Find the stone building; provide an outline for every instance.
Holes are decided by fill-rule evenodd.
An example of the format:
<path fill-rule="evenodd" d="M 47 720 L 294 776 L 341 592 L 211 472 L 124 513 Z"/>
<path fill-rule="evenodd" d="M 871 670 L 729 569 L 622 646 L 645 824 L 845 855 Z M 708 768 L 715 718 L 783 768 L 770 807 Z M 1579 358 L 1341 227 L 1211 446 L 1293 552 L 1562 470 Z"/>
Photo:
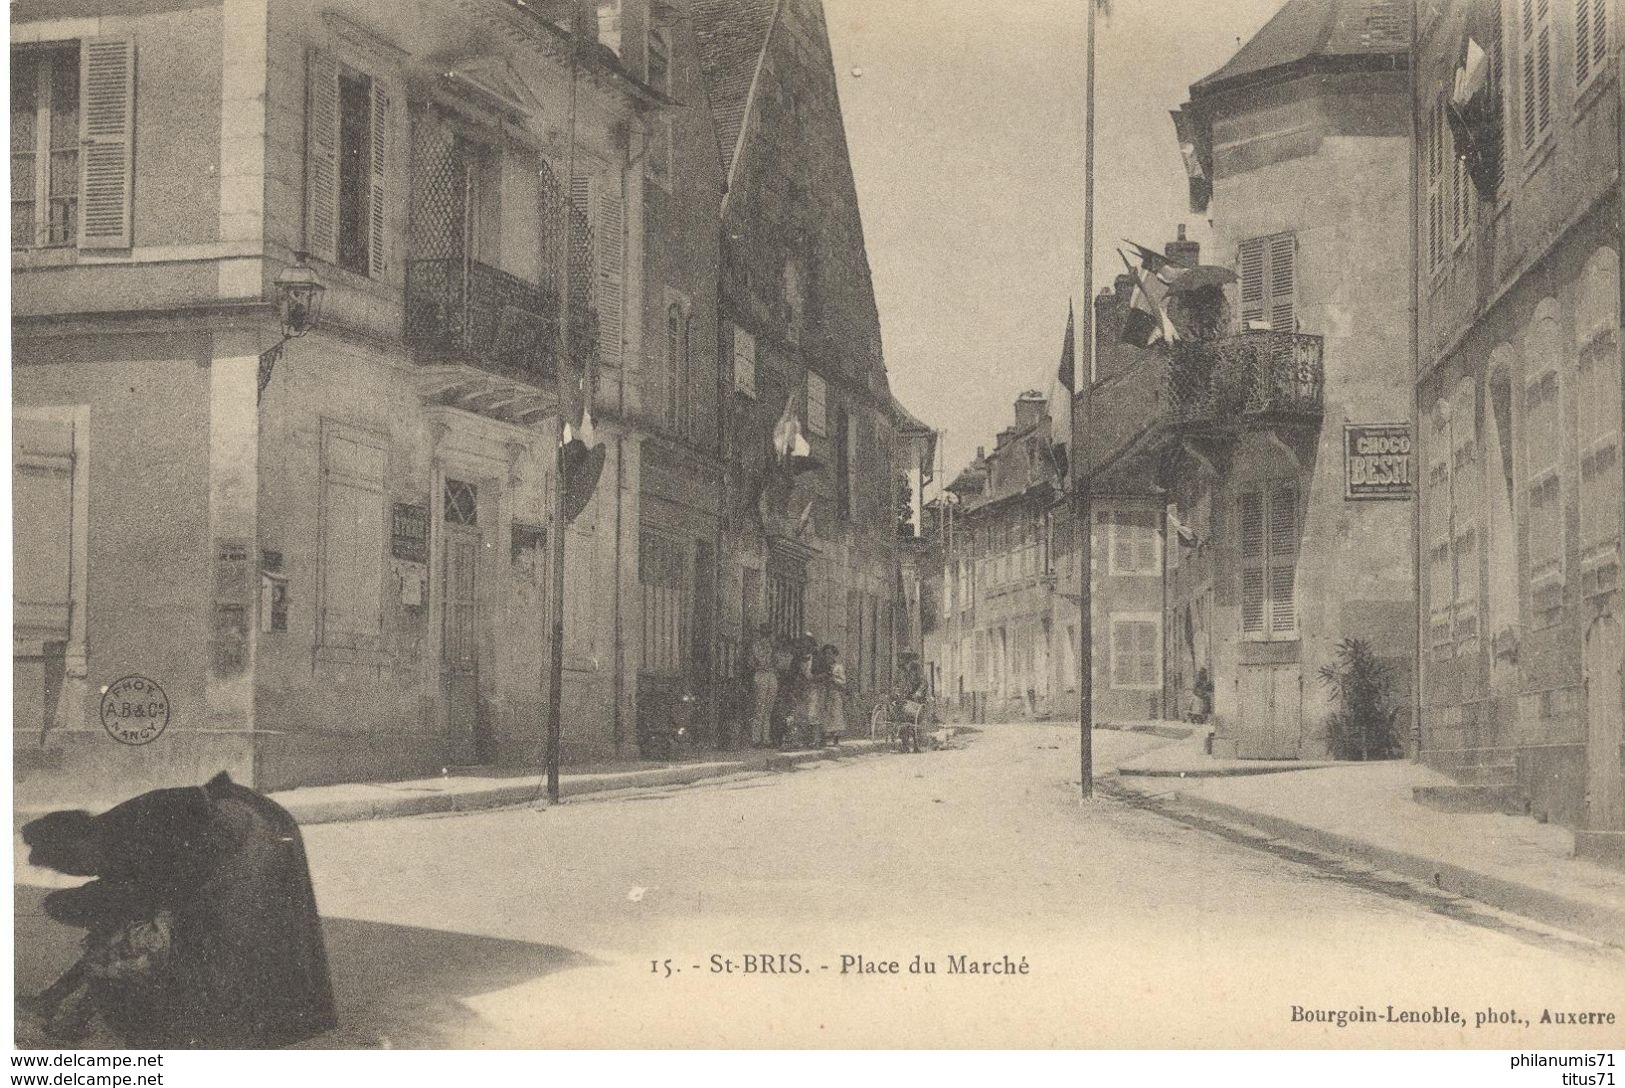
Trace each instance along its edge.
<path fill-rule="evenodd" d="M 764 621 L 787 638 L 806 633 L 839 647 L 861 710 L 891 683 L 899 571 L 892 466 L 897 463 L 897 426 L 883 358 L 879 323 L 822 6 L 817 0 L 694 0 L 693 11 L 726 187 L 721 207 L 720 345 L 725 389 L 723 603 L 716 620 L 725 639 L 737 639 L 745 626 Z M 772 448 L 774 429 L 788 408 L 811 454 L 792 481 L 781 473 Z"/>
<path fill-rule="evenodd" d="M 1425 5 L 1419 31 L 1416 111 L 1418 236 L 1415 260 L 1419 355 L 1416 375 L 1422 496 L 1420 556 L 1421 755 L 1502 806 L 1512 802 L 1576 829 L 1579 852 L 1618 860 L 1625 852 L 1625 780 L 1622 776 L 1622 663 L 1620 559 L 1622 520 L 1620 309 L 1620 165 L 1625 159 L 1618 32 L 1608 3 L 1526 4 L 1458 1 Z M 1475 50 L 1485 58 L 1483 79 L 1453 100 L 1458 70 Z"/>
<path fill-rule="evenodd" d="M 1292 0 L 1221 69 L 1196 83 L 1176 120 L 1192 176 L 1193 207 L 1212 216 L 1215 261 L 1233 267 L 1240 283 L 1230 288 L 1228 335 L 1187 339 L 1136 364 L 1095 392 L 1092 461 L 1163 488 L 1171 516 L 1167 553 L 1168 714 L 1186 716 L 1204 671 L 1212 686 L 1216 754 L 1258 758 L 1307 758 L 1328 752 L 1329 693 L 1316 679 L 1345 638 L 1363 638 L 1391 671 L 1402 703 L 1410 689 L 1414 644 L 1409 453 L 1382 461 L 1363 452 L 1380 446 L 1409 449 L 1411 416 L 1405 358 L 1408 125 L 1406 119 L 1408 19 L 1391 0 Z"/>
<path fill-rule="evenodd" d="M 595 495 L 567 532 L 565 756 L 611 754 L 626 741 L 634 694 L 617 683 L 617 656 L 637 618 L 640 387 L 645 386 L 641 134 L 664 113 L 666 97 L 590 34 L 591 7 L 525 5 L 507 0 L 389 3 L 378 0 L 229 0 L 185 6 L 140 0 L 114 5 L 12 4 L 13 156 L 14 195 L 14 478 L 17 518 L 14 732 L 19 797 L 118 797 L 152 785 L 199 781 L 222 769 L 262 788 L 419 773 L 454 763 L 536 764 L 540 754 L 546 692 L 549 503 L 561 414 L 578 420 L 580 379 L 590 377 L 607 464 Z M 141 746 L 115 742 L 100 692 L 132 674 L 156 682 L 168 696 L 165 730 Z M 326 285 L 319 328 L 281 344 L 274 280 L 292 265 Z M 576 145 L 569 148 L 572 54 L 576 55 Z M 565 406 L 554 393 L 560 367 L 568 374 Z M 566 304 L 573 352 L 563 353 Z"/>

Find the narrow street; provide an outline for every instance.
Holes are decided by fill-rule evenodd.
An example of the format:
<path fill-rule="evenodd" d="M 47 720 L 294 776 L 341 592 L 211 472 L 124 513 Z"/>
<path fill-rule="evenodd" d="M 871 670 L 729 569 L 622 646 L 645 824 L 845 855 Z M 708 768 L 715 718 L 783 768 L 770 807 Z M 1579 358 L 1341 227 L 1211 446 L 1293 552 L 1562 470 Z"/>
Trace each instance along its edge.
<path fill-rule="evenodd" d="M 1516 921 L 1495 931 L 1106 799 L 1081 807 L 1075 795 L 1075 735 L 1059 725 L 992 725 L 947 752 L 866 759 L 769 776 L 529 810 L 312 827 L 307 837 L 346 1027 L 330 1044 L 356 1046 L 1137 1046 L 1477 1046 L 1472 1014 L 1488 1005 L 1538 1018 L 1540 1007 L 1614 1009 L 1625 1007 L 1625 955 Z M 1463 1012 L 1467 1027 L 1383 1023 L 1344 1027 L 1291 1023 L 1291 1006 L 1373 1009 L 1385 1017 L 1387 1007 L 1451 1006 Z M 1027 976 L 949 975 L 949 955 L 1029 964 Z M 1102 730 L 1095 743 L 1100 767 L 1161 740 Z M 798 976 L 743 974 L 746 954 L 800 956 Z M 841 974 L 842 955 L 899 963 L 900 974 Z M 1562 1030 L 1535 1027 L 1526 1045 L 1562 1043 Z M 938 965 L 932 977 L 908 973 L 916 953 Z M 712 973 L 712 956 L 734 960 L 735 973 Z"/>

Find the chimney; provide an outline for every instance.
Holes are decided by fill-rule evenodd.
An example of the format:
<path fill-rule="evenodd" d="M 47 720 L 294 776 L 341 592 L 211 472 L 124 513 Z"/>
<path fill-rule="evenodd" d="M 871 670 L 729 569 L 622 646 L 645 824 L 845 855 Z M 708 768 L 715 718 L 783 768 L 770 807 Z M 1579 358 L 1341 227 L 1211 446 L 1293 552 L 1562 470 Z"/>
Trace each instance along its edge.
<path fill-rule="evenodd" d="M 1029 390 L 1022 393 L 1015 402 L 1015 431 L 1026 431 L 1043 419 L 1047 413 L 1047 398 L 1038 390 Z"/>
<path fill-rule="evenodd" d="M 1178 224 L 1177 239 L 1165 243 L 1165 256 L 1178 263 L 1193 267 L 1200 263 L 1200 243 L 1187 240 L 1185 223 Z"/>
<path fill-rule="evenodd" d="M 1126 306 L 1131 302 L 1132 295 L 1134 288 L 1134 280 L 1126 273 L 1119 273 L 1114 280 L 1115 297 L 1119 304 Z"/>

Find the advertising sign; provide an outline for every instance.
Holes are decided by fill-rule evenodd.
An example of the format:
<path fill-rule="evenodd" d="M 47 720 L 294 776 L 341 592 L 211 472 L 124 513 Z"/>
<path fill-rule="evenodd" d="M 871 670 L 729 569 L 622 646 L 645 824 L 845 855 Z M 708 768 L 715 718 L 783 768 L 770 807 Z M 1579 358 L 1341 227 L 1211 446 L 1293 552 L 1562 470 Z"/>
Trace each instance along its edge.
<path fill-rule="evenodd" d="M 1410 423 L 1385 423 L 1381 424 L 1345 424 L 1345 498 L 1351 500 L 1378 499 L 1409 499 L 1413 493 L 1413 446 Z"/>

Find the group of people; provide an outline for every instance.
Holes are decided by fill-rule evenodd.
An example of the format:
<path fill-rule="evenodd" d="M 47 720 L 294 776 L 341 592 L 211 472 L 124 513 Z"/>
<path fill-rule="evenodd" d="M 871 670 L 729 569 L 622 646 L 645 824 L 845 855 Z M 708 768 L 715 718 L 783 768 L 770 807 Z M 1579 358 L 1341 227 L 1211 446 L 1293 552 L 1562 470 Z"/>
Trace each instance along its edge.
<path fill-rule="evenodd" d="M 820 645 L 810 632 L 792 640 L 776 635 L 767 623 L 757 625 L 747 646 L 746 666 L 751 683 L 750 742 L 753 747 L 818 747 L 839 743 L 847 722 L 847 676 L 837 647 L 831 644 Z"/>

